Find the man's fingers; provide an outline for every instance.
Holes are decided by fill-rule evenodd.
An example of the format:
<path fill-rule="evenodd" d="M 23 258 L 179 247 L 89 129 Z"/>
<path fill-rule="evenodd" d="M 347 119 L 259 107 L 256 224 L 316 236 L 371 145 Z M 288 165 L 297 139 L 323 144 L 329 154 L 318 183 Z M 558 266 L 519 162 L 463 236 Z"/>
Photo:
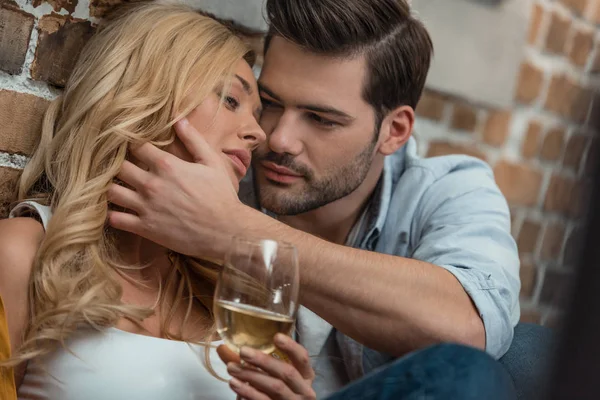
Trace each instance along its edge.
<path fill-rule="evenodd" d="M 108 191 L 108 199 L 111 203 L 133 211 L 139 214 L 143 209 L 142 204 L 142 200 L 139 194 L 133 190 L 123 186 L 114 183 L 109 186 Z"/>
<path fill-rule="evenodd" d="M 291 389 L 281 380 L 258 371 L 242 367 L 241 365 L 233 363 L 229 363 L 227 367 L 228 373 L 236 379 L 251 386 L 262 394 L 266 394 L 269 399 L 284 400 L 295 398 L 295 396 Z M 247 396 L 243 393 L 237 391 L 235 392 L 245 397 Z"/>
<path fill-rule="evenodd" d="M 232 363 L 240 363 L 241 359 L 240 359 L 239 355 L 232 350 L 226 345 L 221 345 L 217 347 L 217 353 L 221 359 L 225 364 Z"/>
<path fill-rule="evenodd" d="M 259 368 L 269 375 L 279 380 L 296 393 L 300 394 L 304 394 L 307 389 L 306 381 L 296 368 L 292 365 L 276 359 L 273 357 L 251 348 L 244 347 L 241 351 L 241 358 L 251 366 Z"/>
<path fill-rule="evenodd" d="M 178 137 L 192 156 L 195 163 L 201 163 L 208 166 L 214 166 L 215 161 L 218 161 L 217 156 L 210 146 L 203 137 L 189 122 L 186 117 L 175 123 L 175 130 Z"/>
<path fill-rule="evenodd" d="M 113 211 L 108 211 L 108 222 L 110 226 L 116 229 L 123 231 L 129 232 L 135 234 L 140 235 L 142 231 L 142 224 L 141 220 L 138 216 L 131 214 L 123 212 Z"/>
<path fill-rule="evenodd" d="M 293 365 L 303 378 L 312 381 L 315 376 L 313 368 L 312 368 L 309 355 L 306 349 L 288 336 L 283 334 L 276 334 L 274 341 L 278 349 L 287 354 Z"/>
<path fill-rule="evenodd" d="M 130 149 L 131 154 L 145 165 L 150 168 L 150 170 L 159 172 L 172 169 L 172 164 L 179 160 L 178 158 L 171 154 L 158 148 L 150 143 L 144 143 L 142 146 L 132 147 Z"/>
<path fill-rule="evenodd" d="M 142 188 L 149 178 L 150 176 L 147 171 L 145 171 L 129 161 L 125 160 L 122 165 L 120 170 L 117 176 L 118 179 L 135 188 L 138 189 Z"/>

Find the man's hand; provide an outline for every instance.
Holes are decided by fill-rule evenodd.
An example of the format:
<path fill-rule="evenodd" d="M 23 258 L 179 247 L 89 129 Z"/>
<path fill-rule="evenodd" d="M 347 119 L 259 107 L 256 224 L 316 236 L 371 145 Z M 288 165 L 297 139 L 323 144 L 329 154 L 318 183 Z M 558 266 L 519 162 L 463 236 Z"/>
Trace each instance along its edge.
<path fill-rule="evenodd" d="M 219 346 L 217 351 L 222 360 L 227 363 L 228 371 L 233 377 L 229 384 L 232 389 L 239 397 L 250 400 L 263 400 L 276 399 L 284 400 L 317 399 L 311 384 L 315 377 L 306 349 L 289 337 L 279 333 L 275 338 L 275 344 L 280 351 L 287 355 L 290 360 L 291 364 L 286 363 L 271 356 L 250 348 L 242 348 L 241 355 L 244 365 L 240 364 L 240 358 L 224 345 Z"/>
<path fill-rule="evenodd" d="M 148 143 L 131 150 L 132 155 L 149 168 L 147 171 L 126 160 L 117 177 L 135 190 L 114 183 L 110 186 L 108 194 L 110 202 L 132 211 L 132 213 L 113 211 L 109 212 L 109 224 L 114 228 L 139 235 L 175 251 L 188 255 L 221 259 L 224 251 L 231 236 L 237 234 L 236 225 L 247 207 L 240 202 L 222 159 L 184 118 L 175 127 L 179 138 L 193 157 L 194 163 L 186 162 Z"/>

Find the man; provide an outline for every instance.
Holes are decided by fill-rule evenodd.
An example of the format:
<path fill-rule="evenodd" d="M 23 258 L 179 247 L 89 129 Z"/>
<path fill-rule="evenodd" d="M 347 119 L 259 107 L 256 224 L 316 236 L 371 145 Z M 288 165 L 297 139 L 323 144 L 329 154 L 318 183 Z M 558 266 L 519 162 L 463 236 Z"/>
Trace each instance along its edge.
<path fill-rule="evenodd" d="M 293 243 L 299 250 L 301 265 L 301 308 L 298 321 L 298 338 L 316 358 L 317 394 L 327 394 L 356 379 L 375 366 L 436 343 L 454 342 L 486 350 L 492 356 L 499 359 L 509 348 L 519 316 L 519 257 L 511 235 L 509 210 L 487 164 L 464 156 L 419 159 L 412 133 L 416 107 L 426 79 L 433 47 L 425 26 L 411 16 L 408 4 L 401 0 L 267 0 L 270 28 L 265 47 L 265 60 L 259 84 L 264 110 L 260 122 L 269 139 L 255 154 L 253 174 L 239 194 L 252 208 L 240 203 L 206 148 L 193 149 L 200 164 L 184 165 L 153 148 L 143 150 L 151 155 L 152 191 L 138 182 L 129 182 L 143 197 L 135 214 L 113 213 L 108 217 L 113 227 L 133 232 L 187 255 L 202 255 L 222 259 L 231 234 L 275 238 Z M 179 135 L 188 145 L 196 135 L 188 125 L 178 125 Z M 118 204 L 127 202 L 117 197 L 110 198 Z"/>

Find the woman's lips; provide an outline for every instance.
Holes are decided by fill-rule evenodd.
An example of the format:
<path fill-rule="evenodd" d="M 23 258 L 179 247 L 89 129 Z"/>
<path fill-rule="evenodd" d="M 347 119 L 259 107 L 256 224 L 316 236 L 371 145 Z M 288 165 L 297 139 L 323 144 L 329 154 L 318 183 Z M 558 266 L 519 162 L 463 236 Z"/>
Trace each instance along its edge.
<path fill-rule="evenodd" d="M 248 168 L 247 168 L 239 157 L 235 155 L 226 153 L 227 157 L 231 160 L 234 166 L 237 171 L 242 177 L 246 175 L 247 171 Z"/>

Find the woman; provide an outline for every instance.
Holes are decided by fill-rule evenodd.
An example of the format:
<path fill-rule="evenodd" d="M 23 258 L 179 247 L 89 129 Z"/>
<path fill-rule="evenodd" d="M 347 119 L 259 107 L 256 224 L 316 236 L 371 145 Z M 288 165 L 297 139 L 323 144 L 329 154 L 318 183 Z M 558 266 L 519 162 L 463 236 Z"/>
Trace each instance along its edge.
<path fill-rule="evenodd" d="M 111 230 L 105 222 L 109 208 L 107 190 L 121 169 L 138 162 L 127 150 L 148 141 L 189 162 L 192 157 L 175 135 L 173 126 L 182 120 L 193 125 L 219 155 L 235 189 L 248 168 L 251 151 L 266 138 L 258 124 L 260 108 L 257 86 L 251 71 L 252 53 L 228 28 L 185 7 L 145 3 L 129 6 L 95 35 L 84 49 L 62 96 L 51 104 L 45 116 L 39 147 L 23 173 L 19 186 L 19 203 L 11 212 L 12 219 L 0 221 L 0 292 L 5 302 L 14 358 L 3 364 L 15 366 L 18 394 L 20 399 L 231 399 L 237 395 L 215 377 L 226 376 L 225 364 L 216 356 L 212 298 L 217 269 L 169 251 L 139 237 Z M 232 379 L 231 388 L 245 398 L 267 398 L 268 388 L 260 386 L 284 369 L 288 375 L 290 366 L 272 358 L 271 377 L 254 371 L 232 372 L 250 385 Z M 301 390 L 310 394 L 311 377 L 300 384 Z M 287 350 L 299 346 L 287 339 Z"/>

